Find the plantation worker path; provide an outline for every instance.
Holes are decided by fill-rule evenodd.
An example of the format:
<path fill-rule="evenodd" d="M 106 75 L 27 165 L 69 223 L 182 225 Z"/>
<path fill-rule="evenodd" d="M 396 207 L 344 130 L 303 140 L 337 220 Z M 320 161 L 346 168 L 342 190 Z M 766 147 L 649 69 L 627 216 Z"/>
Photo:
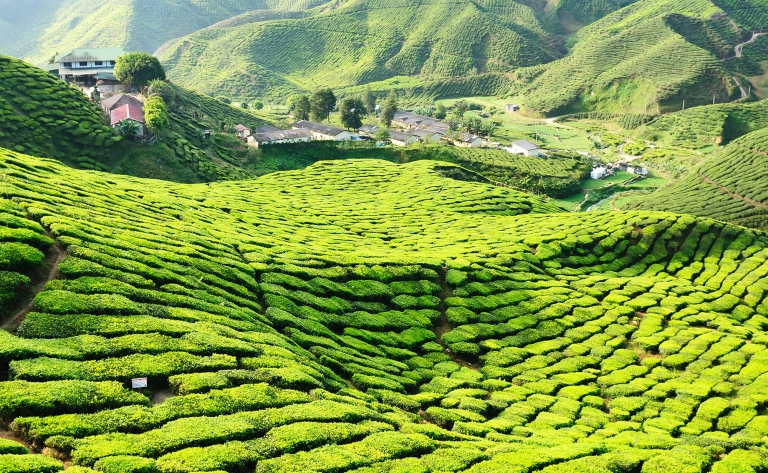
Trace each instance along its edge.
<path fill-rule="evenodd" d="M 38 282 L 29 288 L 29 295 L 21 303 L 21 307 L 6 317 L 0 319 L 0 330 L 15 332 L 28 314 L 35 308 L 35 296 L 42 291 L 48 283 L 57 277 L 58 273 L 58 268 L 60 264 L 66 256 L 66 252 L 62 248 L 58 242 L 51 246 L 44 263 L 44 277 Z"/>
<path fill-rule="evenodd" d="M 737 58 L 741 58 L 743 54 L 743 47 L 756 41 L 758 37 L 768 34 L 768 33 L 757 33 L 753 32 L 751 38 L 747 41 L 743 43 L 736 45 L 734 48 L 735 53 Z"/>

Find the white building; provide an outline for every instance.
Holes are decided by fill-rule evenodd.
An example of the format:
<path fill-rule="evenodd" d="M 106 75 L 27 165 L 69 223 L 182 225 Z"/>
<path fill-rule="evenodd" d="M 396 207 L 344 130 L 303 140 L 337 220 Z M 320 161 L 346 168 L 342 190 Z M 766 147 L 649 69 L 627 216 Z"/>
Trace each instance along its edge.
<path fill-rule="evenodd" d="M 518 154 L 526 156 L 535 157 L 539 155 L 540 151 L 539 146 L 527 140 L 520 140 L 512 143 L 511 149 L 513 154 Z"/>
<path fill-rule="evenodd" d="M 593 179 L 600 179 L 606 176 L 607 172 L 607 168 L 600 166 L 602 167 L 597 167 L 592 170 L 589 176 Z"/>
<path fill-rule="evenodd" d="M 86 86 L 91 87 L 101 80 L 107 83 L 117 82 L 114 72 L 115 65 L 117 58 L 126 52 L 119 48 L 80 48 L 54 57 L 54 64 L 58 67 L 57 74 L 62 81 L 74 83 L 79 86 Z M 105 89 L 101 92 L 109 91 Z"/>

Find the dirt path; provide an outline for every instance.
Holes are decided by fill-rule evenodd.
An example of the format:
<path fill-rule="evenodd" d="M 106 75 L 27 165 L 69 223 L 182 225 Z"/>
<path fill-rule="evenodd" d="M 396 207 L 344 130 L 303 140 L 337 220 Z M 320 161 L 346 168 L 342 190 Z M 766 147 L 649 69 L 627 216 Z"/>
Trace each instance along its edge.
<path fill-rule="evenodd" d="M 698 173 L 699 177 L 707 183 L 711 185 L 719 188 L 728 194 L 732 197 L 736 199 L 744 201 L 754 206 L 763 208 L 768 209 L 768 204 L 763 203 L 755 200 L 732 192 L 726 187 L 719 184 L 702 174 Z"/>
<path fill-rule="evenodd" d="M 750 44 L 756 41 L 758 37 L 768 34 L 768 33 L 754 33 L 753 31 L 753 35 L 750 40 L 735 46 L 734 49 L 737 58 L 738 58 L 742 57 L 743 53 L 743 46 Z"/>
<path fill-rule="evenodd" d="M 733 79 L 739 88 L 740 90 L 741 95 L 741 99 L 745 99 L 748 98 L 748 94 L 747 92 L 736 77 L 734 76 L 733 75 Z"/>
<path fill-rule="evenodd" d="M 436 342 L 442 346 L 444 352 L 451 360 L 464 367 L 475 370 L 479 369 L 479 363 L 472 363 L 464 359 L 446 346 L 442 340 L 443 335 L 451 331 L 453 327 L 447 317 L 446 312 L 446 308 L 444 303 L 445 299 L 452 296 L 452 292 L 448 286 L 446 278 L 447 267 L 443 267 L 439 272 L 440 278 L 441 291 L 439 295 L 440 301 L 438 309 L 441 315 L 432 328 L 436 336 Z"/>
<path fill-rule="evenodd" d="M 20 305 L 21 307 L 0 320 L 0 330 L 6 330 L 14 333 L 24 320 L 27 314 L 35 308 L 34 302 L 35 296 L 42 291 L 47 283 L 56 278 L 58 274 L 58 268 L 61 262 L 65 258 L 66 253 L 57 242 L 52 246 L 44 263 L 44 267 L 47 271 L 47 276 L 29 288 L 29 294 Z"/>

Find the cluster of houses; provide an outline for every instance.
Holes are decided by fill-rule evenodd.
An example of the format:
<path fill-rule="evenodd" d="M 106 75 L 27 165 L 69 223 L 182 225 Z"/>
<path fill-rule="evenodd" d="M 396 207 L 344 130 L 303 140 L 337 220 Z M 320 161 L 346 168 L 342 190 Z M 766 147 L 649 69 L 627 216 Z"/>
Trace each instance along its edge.
<path fill-rule="evenodd" d="M 646 168 L 638 166 L 634 166 L 626 162 L 618 162 L 616 163 L 608 163 L 603 166 L 598 166 L 594 167 L 590 174 L 591 179 L 600 179 L 614 174 L 618 171 L 622 171 L 641 176 L 645 176 L 649 174 L 648 170 Z"/>
<path fill-rule="evenodd" d="M 303 120 L 299 120 L 291 125 L 290 131 L 267 125 L 252 130 L 243 125 L 237 125 L 236 130 L 237 135 L 251 146 L 258 147 L 265 145 L 314 141 L 365 141 L 374 139 L 381 127 L 368 124 L 361 126 L 356 133 L 329 125 Z M 404 111 L 397 111 L 393 117 L 392 125 L 398 129 L 388 130 L 390 142 L 396 146 L 406 146 L 419 142 L 429 142 L 448 141 L 459 147 L 477 148 L 489 144 L 478 136 L 466 133 L 451 133 L 449 125 L 435 118 Z M 507 150 L 512 153 L 530 156 L 539 156 L 540 150 L 538 146 L 526 140 L 514 142 Z"/>

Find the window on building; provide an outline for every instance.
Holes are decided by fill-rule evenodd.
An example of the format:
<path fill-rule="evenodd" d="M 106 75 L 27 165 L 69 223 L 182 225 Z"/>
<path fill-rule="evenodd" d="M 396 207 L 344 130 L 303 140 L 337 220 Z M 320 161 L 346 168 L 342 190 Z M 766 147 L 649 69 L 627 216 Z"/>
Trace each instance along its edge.
<path fill-rule="evenodd" d="M 64 67 L 68 68 L 72 67 L 72 63 L 70 62 L 66 62 L 62 64 L 64 65 Z"/>
<path fill-rule="evenodd" d="M 82 67 L 84 67 L 88 66 L 88 62 L 81 62 L 78 64 Z"/>
<path fill-rule="evenodd" d="M 96 61 L 95 64 L 97 66 L 102 66 L 103 64 L 103 62 L 101 61 Z"/>
<path fill-rule="evenodd" d="M 115 61 L 109 61 L 109 65 L 113 66 L 115 65 Z"/>

